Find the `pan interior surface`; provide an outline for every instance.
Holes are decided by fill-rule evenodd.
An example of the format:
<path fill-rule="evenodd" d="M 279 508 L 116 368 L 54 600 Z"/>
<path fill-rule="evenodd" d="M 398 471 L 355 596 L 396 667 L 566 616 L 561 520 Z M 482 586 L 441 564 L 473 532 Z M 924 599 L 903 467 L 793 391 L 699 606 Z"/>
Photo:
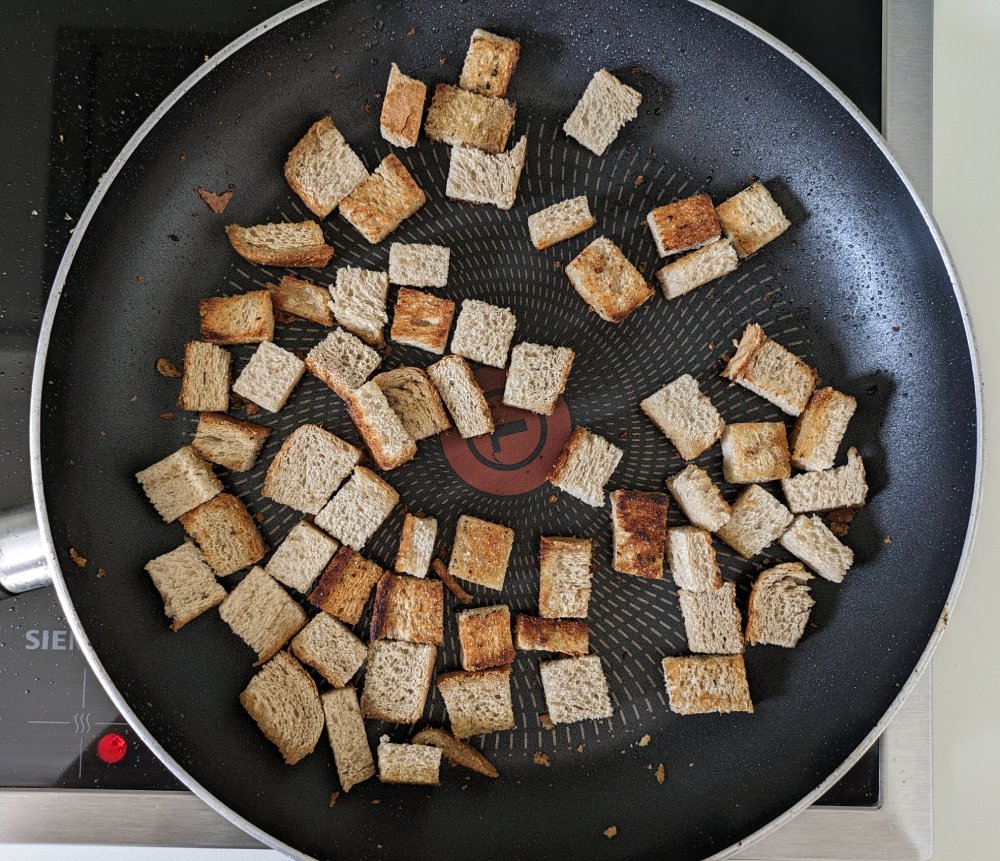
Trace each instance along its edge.
<path fill-rule="evenodd" d="M 917 205 L 880 150 L 837 100 L 790 60 L 724 18 L 680 0 L 632 8 L 627 19 L 610 21 L 605 7 L 518 3 L 501 14 L 482 2 L 419 9 L 336 2 L 302 13 L 254 41 L 208 75 L 158 123 L 116 179 L 80 244 L 56 317 L 46 368 L 41 454 L 50 523 L 76 614 L 116 688 L 150 733 L 189 775 L 229 808 L 284 844 L 314 857 L 640 857 L 705 858 L 749 836 L 819 786 L 872 730 L 911 673 L 937 623 L 958 567 L 972 504 L 977 448 L 975 386 L 962 316 L 946 266 Z M 390 61 L 430 85 L 457 80 L 470 32 L 480 26 L 520 38 L 523 53 L 509 94 L 519 105 L 513 139 L 527 135 L 528 155 L 516 206 L 507 213 L 446 200 L 448 148 L 423 139 L 414 150 L 394 150 L 427 193 L 428 203 L 380 246 L 370 246 L 336 213 L 322 225 L 337 257 L 327 270 L 299 273 L 328 285 L 343 264 L 385 271 L 391 241 L 440 243 L 452 247 L 448 299 L 478 298 L 515 311 L 518 341 L 570 345 L 577 357 L 563 403 L 550 420 L 494 410 L 507 431 L 480 446 L 425 440 L 415 461 L 387 474 L 406 508 L 435 515 L 445 545 L 463 512 L 515 527 L 516 539 L 504 592 L 473 587 L 476 605 L 507 603 L 513 613 L 536 609 L 538 536 L 575 535 L 595 540 L 590 647 L 604 662 L 616 714 L 612 719 L 547 728 L 536 653 L 519 653 L 512 674 L 517 729 L 476 740 L 502 774 L 492 782 L 443 765 L 441 788 L 389 787 L 370 779 L 328 806 L 338 783 L 327 743 L 289 769 L 238 704 L 254 658 L 213 611 L 172 634 L 143 565 L 183 541 L 181 526 L 160 523 L 134 481 L 133 474 L 189 441 L 198 416 L 175 409 L 176 382 L 154 375 L 157 357 L 180 361 L 185 341 L 198 337 L 198 299 L 256 289 L 286 273 L 257 267 L 233 255 L 222 226 L 310 218 L 282 179 L 283 158 L 312 121 L 328 113 L 371 170 L 391 149 L 378 135 L 378 112 Z M 667 711 L 660 660 L 687 649 L 672 582 L 627 578 L 611 571 L 608 516 L 538 482 L 537 458 L 551 456 L 572 426 L 586 426 L 626 452 L 608 488 L 658 490 L 685 462 L 637 408 L 638 402 L 681 373 L 692 373 L 727 421 L 782 421 L 780 411 L 717 374 L 746 322 L 755 322 L 859 403 L 846 439 L 865 459 L 872 496 L 849 530 L 857 563 L 842 587 L 814 580 L 815 610 L 798 648 L 751 647 L 745 658 L 756 714 L 681 718 Z M 659 263 L 644 218 L 653 206 L 705 189 L 718 201 L 743 188 L 749 173 L 766 180 L 794 227 L 720 282 L 668 303 L 659 294 L 617 327 L 591 315 L 565 279 L 564 266 L 597 235 L 610 236 L 651 282 Z M 275 429 L 253 471 L 220 476 L 247 504 L 272 548 L 302 516 L 259 496 L 263 474 L 290 429 L 309 421 L 359 443 L 340 400 L 308 374 L 280 414 L 253 417 Z M 600 66 L 644 93 L 640 113 L 601 159 L 563 135 L 561 123 Z M 574 239 L 537 253 L 527 238 L 526 215 L 579 193 L 586 194 L 599 225 Z M 776 551 L 748 563 L 717 541 L 722 574 L 736 583 L 742 609 L 756 571 L 785 557 Z M 398 508 L 363 553 L 391 569 L 402 516 Z M 302 352 L 323 338 L 323 328 L 300 321 L 277 326 L 276 343 Z M 394 344 L 381 369 L 431 363 L 432 355 Z M 224 216 L 209 212 L 194 187 L 235 191 Z M 459 667 L 452 608 L 438 670 Z M 96 561 L 107 576 L 72 568 L 69 547 Z M 495 405 L 502 390 L 503 371 L 478 372 Z M 410 729 L 370 724 L 369 735 L 404 740 Z M 722 482 L 718 446 L 696 461 Z M 426 721 L 445 722 L 442 698 L 432 689 Z M 237 373 L 253 349 L 236 347 Z"/>

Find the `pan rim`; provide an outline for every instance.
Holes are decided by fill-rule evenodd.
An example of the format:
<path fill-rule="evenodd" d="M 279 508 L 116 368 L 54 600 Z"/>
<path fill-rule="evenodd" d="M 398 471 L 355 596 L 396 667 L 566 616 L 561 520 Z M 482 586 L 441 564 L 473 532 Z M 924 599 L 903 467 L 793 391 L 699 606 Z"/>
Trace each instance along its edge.
<path fill-rule="evenodd" d="M 29 417 L 30 464 L 34 507 L 59 603 L 80 649 L 111 700 L 147 746 L 181 782 L 211 808 L 263 844 L 304 861 L 312 858 L 269 834 L 221 802 L 170 756 L 129 706 L 98 657 L 73 604 L 56 552 L 46 509 L 41 456 L 41 413 L 44 390 L 44 371 L 55 318 L 69 272 L 92 219 L 115 180 L 141 143 L 171 108 L 212 71 L 256 38 L 328 0 L 303 0 L 256 25 L 209 58 L 168 95 L 133 134 L 103 176 L 80 217 L 57 270 L 43 316 L 33 369 Z M 883 733 L 928 666 L 965 580 L 978 527 L 981 504 L 984 451 L 984 417 L 980 358 L 968 306 L 955 265 L 936 222 L 876 128 L 834 83 L 803 57 L 763 29 L 712 0 L 686 0 L 746 30 L 801 69 L 829 93 L 870 138 L 902 182 L 927 227 L 944 264 L 962 320 L 970 359 L 976 409 L 976 459 L 969 520 L 957 569 L 939 618 L 914 668 L 879 721 L 837 769 L 792 807 L 753 833 L 704 860 L 722 861 L 779 829 L 830 789 Z"/>

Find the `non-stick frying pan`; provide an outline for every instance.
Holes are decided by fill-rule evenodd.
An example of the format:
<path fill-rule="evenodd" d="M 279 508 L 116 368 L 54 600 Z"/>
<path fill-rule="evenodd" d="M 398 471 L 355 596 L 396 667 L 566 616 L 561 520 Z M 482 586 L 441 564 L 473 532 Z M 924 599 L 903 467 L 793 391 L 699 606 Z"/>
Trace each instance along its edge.
<path fill-rule="evenodd" d="M 724 853 L 815 798 L 881 730 L 942 628 L 967 546 L 977 486 L 979 439 L 978 388 L 967 320 L 940 238 L 869 124 L 798 57 L 718 8 L 677 0 L 631 4 L 625 13 L 601 4 L 517 3 L 504 7 L 477 1 L 459 4 L 303 3 L 235 42 L 180 88 L 138 133 L 101 184 L 70 245 L 49 304 L 34 383 L 32 446 L 37 511 L 64 574 L 56 584 L 75 635 L 111 695 L 150 746 L 204 799 L 267 843 L 315 857 L 705 857 Z M 469 34 L 477 25 L 519 36 L 524 47 L 511 92 L 530 151 L 516 207 L 508 213 L 446 201 L 447 148 L 427 141 L 399 154 L 428 194 L 429 202 L 391 238 L 452 246 L 451 299 L 475 297 L 511 307 L 518 317 L 517 339 L 570 345 L 578 354 L 563 407 L 550 421 L 497 411 L 500 433 L 480 442 L 427 441 L 416 460 L 388 475 L 406 506 L 436 514 L 446 544 L 460 512 L 510 524 L 518 533 L 503 600 L 517 612 L 535 606 L 539 534 L 587 535 L 597 542 L 590 638 L 609 676 L 615 718 L 545 729 L 536 655 L 519 654 L 513 677 L 518 729 L 476 740 L 503 773 L 495 782 L 445 768 L 441 788 L 389 787 L 369 780 L 327 807 L 337 782 L 327 745 L 289 769 L 237 703 L 254 658 L 213 611 L 173 634 L 142 565 L 182 541 L 181 527 L 159 522 L 132 475 L 190 439 L 196 417 L 172 410 L 176 384 L 152 373 L 157 357 L 175 357 L 197 331 L 197 299 L 251 289 L 283 274 L 250 265 L 232 254 L 222 225 L 304 217 L 280 170 L 285 154 L 311 122 L 328 111 L 371 169 L 390 149 L 378 135 L 379 100 L 391 61 L 430 83 L 456 80 Z M 692 372 L 728 420 L 782 419 L 774 408 L 718 377 L 722 356 L 752 320 L 860 402 L 845 442 L 859 447 L 868 468 L 872 499 L 850 527 L 857 564 L 841 587 L 819 580 L 808 634 L 794 651 L 762 646 L 746 652 L 755 715 L 679 717 L 667 711 L 659 659 L 686 649 L 672 584 L 627 578 L 610 571 L 608 517 L 539 482 L 540 463 L 576 424 L 614 440 L 626 454 L 609 487 L 656 489 L 684 464 L 637 408 L 639 400 L 682 372 Z M 720 200 L 742 187 L 750 174 L 763 177 L 793 222 L 791 231 L 721 281 L 671 303 L 658 296 L 617 327 L 588 314 L 561 267 L 597 235 L 610 235 L 650 278 L 658 262 L 643 217 L 652 206 L 705 188 Z M 289 430 L 309 420 L 356 440 L 340 401 L 308 376 L 279 415 L 255 417 L 276 428 L 255 470 L 222 479 L 258 516 L 273 547 L 300 516 L 259 496 L 262 473 Z M 645 94 L 639 117 L 600 160 L 563 136 L 560 125 L 595 70 L 603 65 Z M 599 222 L 593 232 L 536 253 L 527 240 L 526 214 L 575 194 L 587 194 Z M 372 248 L 335 214 L 323 226 L 338 256 L 328 269 L 305 274 L 327 284 L 340 264 L 386 269 L 389 242 Z M 744 602 L 752 575 L 781 552 L 746 563 L 719 545 L 719 560 Z M 322 338 L 320 328 L 299 322 L 279 327 L 277 343 L 301 351 Z M 365 552 L 389 566 L 402 515 L 397 510 Z M 223 217 L 213 215 L 193 192 L 197 184 L 220 191 L 231 184 L 236 192 Z M 427 354 L 394 345 L 383 367 L 427 363 Z M 457 666 L 453 626 L 438 668 Z M 409 729 L 371 725 L 370 734 L 405 739 Z M 720 479 L 718 447 L 698 461 Z M 443 703 L 433 694 L 426 719 L 443 722 Z M 84 571 L 70 563 L 70 546 L 92 560 Z M 502 372 L 480 378 L 496 400 Z M 477 604 L 495 603 L 496 593 L 475 589 Z M 236 348 L 238 368 L 251 350 Z"/>

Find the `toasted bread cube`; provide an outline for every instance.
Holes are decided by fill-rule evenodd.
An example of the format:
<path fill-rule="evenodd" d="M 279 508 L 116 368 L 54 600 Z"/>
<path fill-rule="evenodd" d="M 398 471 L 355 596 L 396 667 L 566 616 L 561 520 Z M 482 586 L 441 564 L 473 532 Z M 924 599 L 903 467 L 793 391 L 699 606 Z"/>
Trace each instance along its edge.
<path fill-rule="evenodd" d="M 584 428 L 574 428 L 547 479 L 557 487 L 591 506 L 598 508 L 604 506 L 604 488 L 624 454 L 622 450 Z"/>
<path fill-rule="evenodd" d="M 711 534 L 704 530 L 693 526 L 671 528 L 668 533 L 669 557 L 669 564 L 674 582 L 681 589 L 692 592 L 719 589 L 722 583 Z"/>
<path fill-rule="evenodd" d="M 339 206 L 340 214 L 372 244 L 378 244 L 390 234 L 407 218 L 413 215 L 426 201 L 426 195 L 400 160 L 391 153 L 381 162 L 372 175 L 361 183 Z"/>
<path fill-rule="evenodd" d="M 379 779 L 382 783 L 393 784 L 426 785 L 440 785 L 439 774 L 442 751 L 429 745 L 389 743 L 389 735 L 382 735 L 377 750 Z"/>
<path fill-rule="evenodd" d="M 334 254 L 332 246 L 326 244 L 322 229 L 318 223 L 307 220 L 296 223 L 272 223 L 248 227 L 232 224 L 225 228 L 233 249 L 246 260 L 263 266 L 280 267 L 325 267 Z M 211 340 L 202 334 L 203 340 Z"/>
<path fill-rule="evenodd" d="M 674 299 L 736 270 L 738 263 L 738 257 L 729 239 L 722 239 L 684 255 L 670 262 L 657 271 L 656 276 L 667 299 Z"/>
<path fill-rule="evenodd" d="M 848 424 L 856 409 L 857 403 L 855 398 L 828 387 L 813 392 L 805 408 L 797 418 L 790 437 L 792 465 L 802 470 L 817 471 L 831 469 Z"/>
<path fill-rule="evenodd" d="M 196 341 L 190 341 L 185 344 L 183 374 L 180 392 L 177 403 L 178 408 L 191 411 L 206 412 L 214 411 L 223 412 L 228 411 L 229 403 L 230 370 L 232 359 L 231 353 L 223 348 L 211 343 Z"/>
<path fill-rule="evenodd" d="M 464 670 L 475 671 L 511 664 L 515 658 L 511 629 L 511 616 L 509 608 L 505 605 L 463 610 L 456 615 L 461 652 L 461 663 Z"/>
<path fill-rule="evenodd" d="M 396 64 L 392 62 L 380 117 L 380 126 L 382 137 L 393 145 L 403 148 L 410 148 L 417 144 L 427 89 L 426 84 L 402 73 Z"/>
<path fill-rule="evenodd" d="M 782 481 L 782 488 L 788 507 L 793 514 L 815 511 L 829 511 L 844 508 L 860 508 L 865 505 L 868 489 L 864 464 L 853 447 L 847 451 L 847 463 L 843 466 L 821 471 L 803 473 Z"/>
<path fill-rule="evenodd" d="M 256 722 L 267 739 L 277 746 L 287 765 L 293 765 L 313 751 L 321 736 L 324 724 L 324 715 L 316 685 L 306 670 L 289 654 L 280 652 L 267 662 L 252 679 L 240 696 L 241 705 Z"/>
<path fill-rule="evenodd" d="M 587 719 L 611 718 L 614 712 L 610 700 L 607 682 L 599 656 L 587 655 L 542 662 L 539 667 L 549 718 L 553 724 L 572 723 Z"/>
<path fill-rule="evenodd" d="M 270 292 L 274 311 L 326 326 L 333 326 L 333 315 L 330 307 L 331 295 L 328 288 L 293 276 L 284 275 L 278 284 L 270 283 L 266 285 Z"/>
<path fill-rule="evenodd" d="M 837 539 L 820 517 L 799 515 L 794 521 L 792 525 L 779 540 L 780 545 L 818 574 L 828 580 L 838 583 L 842 582 L 847 572 L 853 564 L 853 551 Z"/>
<path fill-rule="evenodd" d="M 144 567 L 164 602 L 164 612 L 171 622 L 171 629 L 176 631 L 207 610 L 220 604 L 226 597 L 226 590 L 217 582 L 214 573 L 194 543 L 186 542 L 179 547 L 148 562 Z"/>
<path fill-rule="evenodd" d="M 516 113 L 516 105 L 501 98 L 493 98 L 469 92 L 454 86 L 442 83 L 435 87 L 424 125 L 425 134 L 432 140 L 455 146 L 462 145 L 475 148 L 489 154 L 501 153 L 504 149 L 513 126 Z"/>
<path fill-rule="evenodd" d="M 529 235 L 536 250 L 543 250 L 557 243 L 573 237 L 596 225 L 596 218 L 592 215 L 586 195 L 581 195 L 552 205 L 529 216 L 527 220 Z"/>
<path fill-rule="evenodd" d="M 620 490 L 610 493 L 612 508 L 613 552 L 612 568 L 618 572 L 651 579 L 663 579 L 664 559 L 666 553 L 668 496 L 662 493 Z"/>
<path fill-rule="evenodd" d="M 743 652 L 742 620 L 736 604 L 735 584 L 726 580 L 720 588 L 691 591 L 684 589 L 677 591 L 690 651 L 696 653 L 719 654 L 738 654 Z"/>
<path fill-rule="evenodd" d="M 301 593 L 308 593 L 339 547 L 338 542 L 331 538 L 307 521 L 302 521 L 294 526 L 272 555 L 264 570 L 277 581 Z"/>
<path fill-rule="evenodd" d="M 731 423 L 725 427 L 722 436 L 723 473 L 726 481 L 733 483 L 759 483 L 788 478 L 791 473 L 789 452 L 785 424 L 778 422 Z"/>
<path fill-rule="evenodd" d="M 365 680 L 361 700 L 363 717 L 397 723 L 413 724 L 421 718 L 433 675 L 437 652 L 435 645 L 386 640 L 376 640 L 370 644 L 366 663 Z"/>
<path fill-rule="evenodd" d="M 382 392 L 392 410 L 397 416 L 407 434 L 416 441 L 438 434 L 452 426 L 438 393 L 426 372 L 416 367 L 401 367 L 377 375 L 372 381 Z"/>
<path fill-rule="evenodd" d="M 416 443 L 406 430 L 400 418 L 392 408 L 381 388 L 373 381 L 369 381 L 345 398 L 349 414 L 377 466 L 383 470 L 391 470 L 412 459 L 417 453 Z"/>
<path fill-rule="evenodd" d="M 749 598 L 746 631 L 746 640 L 749 645 L 767 644 L 791 648 L 797 645 L 803 634 L 812 608 L 816 601 L 810 596 L 808 582 L 813 578 L 800 563 L 785 563 L 761 572 L 754 582 Z"/>
<path fill-rule="evenodd" d="M 201 414 L 191 446 L 204 459 L 222 466 L 234 472 L 245 472 L 253 467 L 265 442 L 272 432 L 271 428 L 232 417 L 224 413 L 205 412 Z"/>
<path fill-rule="evenodd" d="M 764 184 L 758 181 L 719 205 L 716 210 L 724 234 L 732 243 L 738 255 L 742 258 L 749 256 L 785 232 L 791 224 Z"/>
<path fill-rule="evenodd" d="M 351 477 L 315 518 L 316 525 L 351 548 L 359 551 L 389 515 L 399 500 L 399 495 L 390 485 L 373 472 L 363 467 L 356 467 Z"/>
<path fill-rule="evenodd" d="M 368 177 L 364 164 L 347 143 L 343 136 L 334 125 L 330 116 L 325 116 L 313 124 L 289 154 L 284 167 L 284 174 L 289 185 L 302 200 L 310 211 L 320 219 L 326 218 L 340 202 Z"/>
<path fill-rule="evenodd" d="M 370 594 L 378 581 L 386 573 L 378 565 L 345 546 L 341 546 L 330 561 L 308 596 L 308 601 L 314 606 L 350 625 L 355 625 L 359 621 Z"/>
<path fill-rule="evenodd" d="M 510 682 L 511 667 L 508 665 L 476 672 L 456 671 L 437 675 L 437 686 L 444 700 L 453 734 L 460 739 L 482 734 L 517 728 L 513 711 Z"/>
<path fill-rule="evenodd" d="M 367 646 L 352 633 L 348 627 L 329 614 L 321 611 L 291 641 L 290 650 L 303 663 L 313 668 L 325 679 L 336 687 L 344 687 L 361 667 L 367 655 Z"/>
<path fill-rule="evenodd" d="M 269 291 L 265 289 L 232 296 L 223 296 L 204 299 L 199 302 L 200 334 L 202 341 L 217 345 L 254 344 L 272 340 L 274 331 L 273 308 Z"/>
<path fill-rule="evenodd" d="M 472 35 L 459 80 L 459 85 L 463 90 L 487 96 L 501 97 L 505 96 L 520 56 L 520 45 L 519 41 L 497 35 L 482 29 L 476 28 Z"/>
<path fill-rule="evenodd" d="M 252 517 L 241 500 L 227 493 L 222 493 L 179 517 L 186 532 L 198 545 L 218 577 L 226 576 L 256 563 L 264 556 L 268 549 Z"/>
<path fill-rule="evenodd" d="M 689 464 L 684 470 L 666 480 L 667 488 L 685 516 L 692 525 L 708 531 L 716 531 L 722 528 L 730 519 L 732 511 L 730 506 L 705 470 L 694 464 Z"/>
<path fill-rule="evenodd" d="M 177 451 L 147 468 L 136 473 L 136 477 L 147 497 L 165 522 L 173 522 L 179 517 L 211 499 L 222 491 L 223 485 L 215 475 L 210 465 L 203 460 L 192 446 L 185 446 Z"/>
<path fill-rule="evenodd" d="M 279 503 L 309 514 L 318 514 L 333 494 L 350 474 L 362 455 L 359 449 L 317 425 L 305 424 L 295 429 L 287 438 L 269 466 L 262 489 L 262 495 Z"/>
<path fill-rule="evenodd" d="M 332 390 L 342 398 L 346 398 L 350 393 L 361 386 L 380 364 L 381 360 L 379 353 L 348 332 L 338 328 L 310 350 L 305 360 L 306 368 Z"/>
<path fill-rule="evenodd" d="M 713 713 L 754 712 L 748 688 L 743 655 L 729 656 L 689 656 L 664 658 L 662 663 L 671 712 L 684 715 Z"/>
<path fill-rule="evenodd" d="M 413 744 L 432 746 L 439 749 L 443 757 L 453 765 L 459 765 L 482 775 L 493 778 L 498 776 L 497 769 L 478 751 L 465 742 L 456 738 L 446 730 L 435 727 L 426 727 L 415 734 L 412 740 Z"/>
<path fill-rule="evenodd" d="M 427 372 L 452 418 L 455 426 L 462 438 L 469 438 L 494 432 L 494 425 L 490 409 L 485 397 L 468 363 L 460 356 L 448 355 L 427 368 Z"/>
<path fill-rule="evenodd" d="M 684 374 L 641 402 L 640 409 L 674 445 L 685 460 L 693 460 L 713 445 L 722 434 L 725 423 L 709 398 L 702 393 L 696 380 L 690 375 Z"/>
<path fill-rule="evenodd" d="M 271 412 L 280 412 L 305 372 L 305 363 L 292 353 L 268 341 L 261 343 L 239 375 L 232 389 L 238 395 Z"/>
<path fill-rule="evenodd" d="M 451 349 L 454 354 L 482 364 L 501 368 L 506 365 L 508 354 L 517 323 L 516 317 L 509 308 L 495 306 L 478 300 L 466 299 L 462 303 L 452 338 Z"/>
<path fill-rule="evenodd" d="M 446 196 L 453 200 L 482 204 L 491 204 L 504 211 L 509 210 L 515 203 L 519 181 L 525 163 L 527 148 L 527 138 L 523 135 L 511 150 L 494 154 L 487 153 L 470 146 L 454 146 L 451 153 L 446 188 Z"/>
<path fill-rule="evenodd" d="M 647 216 L 647 221 L 660 257 L 696 250 L 720 239 L 721 229 L 710 194 L 702 192 L 667 205 L 656 207 Z"/>
<path fill-rule="evenodd" d="M 436 297 L 422 291 L 403 288 L 399 289 L 393 315 L 390 337 L 398 343 L 419 348 L 440 355 L 444 353 L 456 306 L 453 301 Z"/>
<path fill-rule="evenodd" d="M 600 237 L 590 244 L 565 267 L 566 274 L 577 293 L 603 320 L 613 323 L 619 323 L 655 294 L 642 275 L 626 257 L 614 242 L 606 237 Z"/>
<path fill-rule="evenodd" d="M 530 343 L 521 343 L 513 348 L 502 401 L 505 405 L 527 410 L 543 415 L 552 415 L 559 397 L 563 394 L 575 356 L 574 351 L 566 347 L 555 347 Z"/>
<path fill-rule="evenodd" d="M 352 267 L 338 269 L 331 307 L 337 322 L 341 327 L 357 336 L 371 346 L 379 347 L 384 345 L 383 330 L 388 321 L 386 306 L 389 282 L 388 273 Z"/>
<path fill-rule="evenodd" d="M 220 616 L 233 632 L 257 653 L 258 664 L 266 662 L 306 625 L 307 619 L 305 612 L 291 596 L 259 567 L 254 567 L 248 574 L 230 593 L 219 607 Z"/>
<path fill-rule="evenodd" d="M 509 559 L 514 540 L 514 531 L 507 527 L 466 515 L 461 515 L 458 521 L 448 571 L 450 576 L 498 590 L 503 588 Z"/>
<path fill-rule="evenodd" d="M 406 244 L 395 242 L 390 245 L 389 268 L 389 281 L 394 284 L 416 287 L 442 288 L 447 286 L 450 258 L 450 248 L 445 246 L 415 243 Z"/>
<path fill-rule="evenodd" d="M 601 68 L 594 75 L 573 111 L 564 124 L 563 131 L 597 156 L 603 156 L 626 123 L 637 118 L 642 96 L 638 91 L 624 84 L 606 70 Z"/>
<path fill-rule="evenodd" d="M 736 382 L 772 403 L 789 415 L 798 416 L 806 406 L 817 382 L 817 375 L 808 365 L 785 348 L 766 337 L 762 328 L 755 324 L 748 324 L 742 336 L 736 353 L 722 372 L 722 376 Z"/>
<path fill-rule="evenodd" d="M 559 653 L 572 656 L 586 655 L 589 650 L 589 627 L 587 623 L 568 619 L 549 619 L 519 614 L 515 622 L 515 641 L 517 650 L 535 650 Z"/>
<path fill-rule="evenodd" d="M 539 615 L 546 618 L 586 618 L 589 607 L 592 574 L 591 569 L 592 543 L 589 539 L 541 536 L 540 543 Z"/>
<path fill-rule="evenodd" d="M 354 786 L 372 777 L 376 772 L 355 687 L 345 687 L 326 691 L 320 696 L 327 728 L 328 739 L 333 753 L 339 781 L 344 792 L 348 792 Z M 330 618 L 321 616 L 317 618 Z"/>
<path fill-rule="evenodd" d="M 388 639 L 444 646 L 444 587 L 440 581 L 387 573 L 378 581 L 370 627 L 370 639 Z"/>
<path fill-rule="evenodd" d="M 399 547 L 394 566 L 396 571 L 421 578 L 426 577 L 431 562 L 437 530 L 437 520 L 432 517 L 420 517 L 407 513 L 404 519 Z"/>
<path fill-rule="evenodd" d="M 780 501 L 756 484 L 752 484 L 743 491 L 733 505 L 731 519 L 715 533 L 727 544 L 748 559 L 758 554 L 779 538 L 792 523 L 793 515 Z"/>

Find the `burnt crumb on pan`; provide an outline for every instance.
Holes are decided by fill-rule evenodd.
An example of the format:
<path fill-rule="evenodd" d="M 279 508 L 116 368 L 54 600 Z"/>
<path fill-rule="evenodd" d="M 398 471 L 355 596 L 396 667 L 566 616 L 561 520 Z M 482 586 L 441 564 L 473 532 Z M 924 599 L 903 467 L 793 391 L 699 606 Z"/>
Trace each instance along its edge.
<path fill-rule="evenodd" d="M 853 509 L 838 509 L 823 514 L 822 518 L 830 530 L 836 537 L 841 538 L 847 536 L 851 524 L 857 511 Z"/>
<path fill-rule="evenodd" d="M 554 262 L 554 269 L 559 270 L 562 268 L 562 262 L 557 260 L 555 261 Z"/>
<path fill-rule="evenodd" d="M 99 568 L 97 572 L 96 576 L 98 579 L 102 579 L 106 576 L 106 572 L 104 568 Z"/>
<path fill-rule="evenodd" d="M 167 238 L 174 242 L 180 242 L 180 237 L 176 234 L 171 233 L 167 235 Z"/>
<path fill-rule="evenodd" d="M 79 553 L 74 547 L 70 547 L 68 553 L 73 563 L 79 568 L 84 568 L 87 564 L 88 560 Z"/>
<path fill-rule="evenodd" d="M 230 201 L 233 195 L 233 190 L 228 190 L 221 193 L 214 193 L 198 185 L 195 190 L 200 197 L 214 214 L 219 214 L 223 213 Z"/>
<path fill-rule="evenodd" d="M 609 840 L 614 838 L 617 836 L 618 832 L 617 826 L 613 825 L 603 831 L 604 836 Z"/>
<path fill-rule="evenodd" d="M 336 791 L 330 794 L 328 803 L 328 807 L 330 808 L 334 807 L 339 797 L 340 792 Z"/>
<path fill-rule="evenodd" d="M 558 499 L 557 495 L 553 494 L 548 497 L 547 502 L 550 504 L 555 504 L 558 500 Z"/>
<path fill-rule="evenodd" d="M 462 588 L 448 572 L 444 562 L 440 559 L 434 559 L 431 564 L 434 572 L 444 584 L 452 594 L 456 598 L 464 605 L 471 604 L 473 599 L 471 595 Z"/>
<path fill-rule="evenodd" d="M 256 415 L 259 411 L 259 406 L 251 402 L 247 401 L 244 405 L 244 411 L 247 416 L 251 416 Z"/>
<path fill-rule="evenodd" d="M 552 722 L 548 713 L 541 713 L 539 716 L 539 723 L 542 729 L 547 730 L 551 730 L 555 728 L 555 724 Z"/>
<path fill-rule="evenodd" d="M 257 523 L 263 523 L 265 518 L 263 512 L 258 511 L 254 516 L 254 520 L 255 519 Z"/>
<path fill-rule="evenodd" d="M 665 782 L 666 777 L 665 772 L 665 766 L 661 761 L 658 765 L 655 771 L 655 775 L 657 782 L 662 786 Z"/>
<path fill-rule="evenodd" d="M 440 67 L 446 64 L 446 58 L 444 57 L 440 57 L 438 62 Z"/>
<path fill-rule="evenodd" d="M 640 174 L 635 177 L 633 181 L 634 186 L 637 187 L 641 186 L 645 181 L 644 175 Z"/>
<path fill-rule="evenodd" d="M 145 279 L 143 275 L 139 274 L 138 273 L 135 277 L 137 283 L 141 284 L 144 283 Z"/>
<path fill-rule="evenodd" d="M 901 327 L 898 325 L 893 325 L 891 328 L 892 332 L 897 333 L 899 332 Z"/>
<path fill-rule="evenodd" d="M 156 360 L 155 366 L 157 375 L 167 378 L 179 378 L 182 376 L 181 372 L 171 360 L 161 357 Z"/>
<path fill-rule="evenodd" d="M 159 414 L 159 418 L 165 420 L 173 420 L 175 417 L 175 413 L 171 411 L 166 411 Z M 104 435 L 104 432 L 101 433 Z"/>
<path fill-rule="evenodd" d="M 181 154 L 178 156 L 180 163 L 184 163 L 186 162 L 188 158 L 186 154 Z"/>
<path fill-rule="evenodd" d="M 540 766 L 549 767 L 550 765 L 550 761 L 548 755 L 542 752 L 535 752 L 532 757 L 533 763 Z"/>

